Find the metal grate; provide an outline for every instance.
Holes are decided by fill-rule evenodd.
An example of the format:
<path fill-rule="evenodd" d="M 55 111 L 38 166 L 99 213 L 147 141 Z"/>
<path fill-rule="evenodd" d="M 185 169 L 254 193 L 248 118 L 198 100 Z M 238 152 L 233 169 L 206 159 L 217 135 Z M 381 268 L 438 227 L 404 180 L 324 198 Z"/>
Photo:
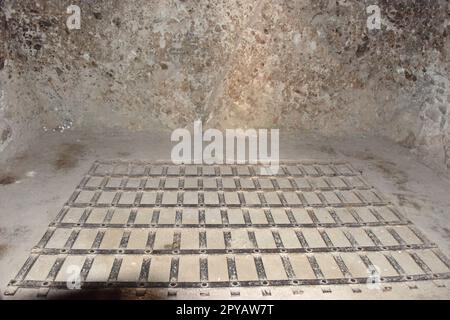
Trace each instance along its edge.
<path fill-rule="evenodd" d="M 79 278 L 82 288 L 94 289 L 110 287 L 131 288 L 219 288 L 352 284 L 371 283 L 376 273 L 382 283 L 450 279 L 450 261 L 387 200 L 362 178 L 361 174 L 345 163 L 284 163 L 279 174 L 275 176 L 262 176 L 257 166 L 192 166 L 130 162 L 101 161 L 95 163 L 47 231 L 15 278 L 10 283 L 5 293 L 13 296 L 19 288 L 35 288 L 45 292 L 52 288 L 67 289 L 74 265 L 79 271 Z"/>

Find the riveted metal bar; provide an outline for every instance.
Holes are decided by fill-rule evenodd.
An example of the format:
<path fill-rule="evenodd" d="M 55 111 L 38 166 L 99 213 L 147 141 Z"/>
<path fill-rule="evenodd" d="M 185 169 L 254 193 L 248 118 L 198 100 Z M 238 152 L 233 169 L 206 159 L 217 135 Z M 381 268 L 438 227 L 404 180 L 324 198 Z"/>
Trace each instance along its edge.
<path fill-rule="evenodd" d="M 204 207 L 205 205 L 205 193 L 203 192 L 199 192 L 198 195 L 198 204 L 200 207 Z"/>
<path fill-rule="evenodd" d="M 296 278 L 296 275 L 289 258 L 288 255 L 283 254 L 283 255 L 280 256 L 285 271 L 288 278 L 288 279 L 292 280 Z"/>
<path fill-rule="evenodd" d="M 359 256 L 368 270 L 369 272 L 373 273 L 378 272 L 377 268 L 375 266 L 372 262 L 367 255 L 361 254 Z"/>
<path fill-rule="evenodd" d="M 308 205 L 308 203 L 305 197 L 301 192 L 297 190 L 295 193 L 302 204 L 302 207 Z"/>
<path fill-rule="evenodd" d="M 258 244 L 256 239 L 255 232 L 253 231 L 249 231 L 247 232 L 248 236 L 248 237 L 252 244 L 254 248 L 258 248 Z"/>
<path fill-rule="evenodd" d="M 270 176 L 270 181 L 272 184 L 274 189 L 276 190 L 280 190 L 280 187 L 276 179 L 277 178 L 271 177 Z"/>
<path fill-rule="evenodd" d="M 313 210 L 307 210 L 307 212 L 310 218 L 313 222 L 314 224 L 319 225 L 320 223 L 319 219 L 318 219 Z"/>
<path fill-rule="evenodd" d="M 343 222 L 336 213 L 335 210 L 331 209 L 329 210 L 328 210 L 330 215 L 333 219 L 334 220 L 336 225 L 339 226 L 340 226 L 344 223 Z"/>
<path fill-rule="evenodd" d="M 147 177 L 142 177 L 141 176 L 139 185 L 138 190 L 144 190 L 146 186 L 148 179 Z"/>
<path fill-rule="evenodd" d="M 179 283 L 169 282 L 151 282 L 146 283 L 130 282 L 89 282 L 83 284 L 83 289 L 114 288 L 136 288 L 137 285 L 141 288 L 164 288 L 171 287 L 174 283 L 177 288 L 183 289 L 198 288 L 204 287 L 202 282 L 183 282 Z M 208 288 L 227 288 L 231 286 L 248 287 L 261 287 L 261 281 L 238 281 L 232 282 L 219 281 L 215 282 L 208 282 Z M 302 285 L 309 286 L 318 286 L 341 285 L 348 284 L 348 279 L 307 279 L 299 281 Z M 39 288 L 66 289 L 66 283 L 56 281 L 44 286 L 42 281 L 23 281 L 20 285 L 25 288 Z M 409 281 L 411 281 L 398 276 L 388 276 L 383 278 L 383 283 L 399 283 Z M 292 280 L 270 280 L 270 286 L 275 287 L 281 286 L 282 287 L 293 285 Z M 365 284 L 374 279 L 365 277 L 363 278 L 354 278 L 356 284 Z M 413 277 L 418 280 L 432 280 L 430 276 L 426 275 L 419 275 Z M 439 279 L 448 279 L 450 274 L 441 274 Z"/>
<path fill-rule="evenodd" d="M 120 269 L 122 264 L 123 258 L 121 257 L 116 257 L 114 260 L 110 273 L 108 278 L 108 282 L 113 282 L 117 281 Z"/>
<path fill-rule="evenodd" d="M 67 250 L 72 248 L 79 235 L 81 230 L 80 229 L 76 229 L 71 232 L 71 233 L 65 244 L 63 249 Z"/>
<path fill-rule="evenodd" d="M 307 248 L 308 250 L 309 246 L 307 242 L 306 239 L 303 234 L 300 230 L 296 230 L 295 233 L 297 237 L 297 238 L 302 246 L 303 248 Z"/>
<path fill-rule="evenodd" d="M 227 260 L 227 264 L 228 274 L 230 281 L 237 281 L 238 279 L 236 264 L 234 256 L 229 256 L 225 259 Z"/>
<path fill-rule="evenodd" d="M 406 272 L 405 271 L 400 265 L 396 259 L 390 254 L 384 254 L 384 256 L 388 261 L 390 264 L 396 271 L 399 275 L 404 276 L 405 276 Z"/>
<path fill-rule="evenodd" d="M 96 171 L 100 165 L 100 163 L 94 163 L 91 167 L 88 173 L 88 175 L 94 175 Z"/>
<path fill-rule="evenodd" d="M 26 261 L 22 268 L 20 269 L 18 273 L 14 279 L 15 282 L 23 281 L 39 257 L 39 255 L 36 255 L 32 254 Z"/>
<path fill-rule="evenodd" d="M 149 273 L 150 268 L 152 260 L 151 257 L 144 257 L 142 262 L 139 277 L 139 281 L 140 283 L 144 283 L 148 281 Z"/>
<path fill-rule="evenodd" d="M 326 231 L 322 229 L 323 230 L 318 230 L 321 237 L 325 243 L 328 248 L 333 248 L 335 247 L 332 242 L 330 238 L 326 232 Z"/>
<path fill-rule="evenodd" d="M 260 200 L 261 204 L 263 207 L 267 207 L 268 205 L 266 199 L 264 195 L 264 193 L 260 192 L 257 193 L 257 194 Z"/>
<path fill-rule="evenodd" d="M 170 274 L 170 282 L 173 283 L 177 283 L 178 279 L 179 263 L 179 257 L 173 257 L 171 261 Z"/>
<path fill-rule="evenodd" d="M 240 179 L 237 177 L 236 177 L 233 179 L 237 190 L 241 190 L 242 188 L 242 184 L 241 186 Z"/>
<path fill-rule="evenodd" d="M 79 223 L 58 223 L 52 224 L 52 228 L 67 229 L 71 229 L 81 227 L 84 229 L 90 229 L 107 228 L 105 229 L 123 228 L 123 224 L 115 224 L 111 223 L 86 223 L 81 226 Z M 260 228 L 275 227 L 280 229 L 287 228 L 292 228 L 293 226 L 303 228 L 317 228 L 318 225 L 311 223 L 296 223 L 296 221 L 289 221 L 289 223 L 267 224 L 258 224 L 252 223 L 252 228 Z M 228 225 L 222 221 L 222 224 L 208 224 L 200 227 L 211 229 L 222 228 L 224 227 L 232 229 L 238 229 L 247 227 L 246 223 Z M 384 227 L 386 224 L 370 223 L 361 225 L 355 224 L 343 224 L 346 226 L 354 228 L 359 227 Z M 126 228 L 135 228 L 139 229 L 148 227 L 148 223 L 135 223 L 131 224 L 127 223 Z M 340 224 L 328 223 L 321 223 L 319 227 L 326 229 L 330 229 L 342 227 Z M 191 229 L 199 227 L 191 224 L 181 224 L 176 227 Z M 173 228 L 176 224 L 158 224 L 157 228 Z M 156 225 L 158 220 L 153 220 L 152 225 Z M 396 225 L 391 223 L 391 226 L 403 226 L 403 224 Z M 435 246 L 432 242 L 428 246 Z M 289 219 L 289 211 L 286 211 Z M 292 214 L 291 219 L 295 219 Z M 220 212 L 226 212 L 226 209 Z M 158 213 L 156 216 L 159 217 Z M 201 220 L 199 220 L 202 225 Z"/>
<path fill-rule="evenodd" d="M 221 211 L 220 209 L 221 217 L 221 218 L 223 226 L 229 226 L 229 220 L 227 210 L 222 209 Z"/>
<path fill-rule="evenodd" d="M 163 191 L 157 191 L 157 202 L 154 204 L 150 203 L 148 204 L 138 203 L 139 198 L 140 194 L 137 194 L 136 198 L 134 203 L 126 204 L 111 204 L 115 206 L 122 208 L 128 208 L 139 207 L 146 208 L 161 207 L 162 203 L 158 203 L 163 194 Z M 239 203 L 233 204 L 226 204 L 224 198 L 224 194 L 218 191 L 219 203 L 217 204 L 204 204 L 205 207 L 218 208 L 227 206 L 232 207 L 245 207 L 248 205 Z M 282 204 L 274 204 L 269 206 L 275 207 L 298 208 L 305 208 L 309 207 L 320 208 L 327 206 L 325 204 L 314 204 L 308 205 L 305 203 L 293 204 L 289 204 L 289 205 L 281 203 Z M 71 207 L 76 208 L 86 208 L 90 207 L 97 208 L 106 208 L 110 206 L 109 204 L 95 203 L 90 204 L 86 203 L 76 203 L 71 205 Z M 165 204 L 164 203 L 164 207 L 177 207 L 175 206 L 191 207 L 191 205 Z M 361 222 L 367 225 L 384 225 L 387 223 L 375 222 Z M 344 206 L 341 204 L 332 204 L 328 206 L 330 208 L 341 208 Z M 247 206 L 254 207 L 269 207 L 267 203 L 261 205 L 253 204 Z M 365 204 L 352 204 L 353 207 L 365 207 Z M 409 223 L 398 221 L 400 222 L 393 222 L 393 224 L 404 225 Z M 297 193 L 297 197 L 302 201 L 303 197 L 300 193 Z M 258 193 L 256 194 L 264 196 L 264 193 Z M 378 207 L 385 206 L 383 205 L 379 205 Z M 224 202 L 219 202 L 222 200 Z"/>
<path fill-rule="evenodd" d="M 347 278 L 353 278 L 353 277 L 349 269 L 340 255 L 336 254 L 334 255 L 333 256 L 334 260 L 338 266 L 342 274 Z"/>
<path fill-rule="evenodd" d="M 325 198 L 322 193 L 317 193 L 317 196 L 322 203 L 326 205 L 324 206 L 328 206 L 329 204 Z"/>
<path fill-rule="evenodd" d="M 175 225 L 178 226 L 182 224 L 182 210 L 176 210 L 175 217 Z"/>
<path fill-rule="evenodd" d="M 113 200 L 112 199 L 112 204 L 111 204 L 113 207 L 118 206 L 120 200 L 123 194 L 123 193 L 124 192 L 121 191 L 117 192 Z M 92 201 L 92 204 L 94 205 L 98 202 L 96 201 Z M 97 201 L 100 196 L 101 195 L 98 195 Z M 97 196 L 93 197 L 96 198 L 96 197 Z M 126 205 L 127 207 L 129 206 L 127 205 Z"/>
<path fill-rule="evenodd" d="M 409 254 L 411 257 L 422 270 L 427 274 L 432 274 L 432 270 L 431 269 L 419 256 L 416 252 L 409 252 Z"/>
<path fill-rule="evenodd" d="M 267 280 L 267 277 L 265 269 L 261 256 L 254 256 L 254 261 L 258 277 L 259 281 L 263 281 Z"/>
<path fill-rule="evenodd" d="M 103 240 L 105 234 L 105 230 L 100 230 L 98 231 L 92 246 L 91 248 L 94 249 L 98 249 L 100 247 L 101 243 Z"/>
<path fill-rule="evenodd" d="M 136 196 L 133 204 L 135 208 L 136 207 L 140 207 L 141 206 L 141 202 L 144 194 L 143 192 L 138 190 L 138 193 L 137 191 Z"/>
<path fill-rule="evenodd" d="M 285 165 L 280 165 L 280 169 L 283 175 L 287 176 L 291 176 L 287 169 Z"/>
<path fill-rule="evenodd" d="M 151 224 L 156 226 L 159 222 L 160 214 L 160 210 L 153 210 L 151 221 Z"/>
<path fill-rule="evenodd" d="M 93 209 L 91 208 L 86 208 L 83 213 L 78 222 L 78 223 L 82 225 L 85 224 L 89 217 L 92 212 Z"/>
<path fill-rule="evenodd" d="M 407 225 L 408 229 L 413 232 L 413 233 L 422 243 L 431 244 L 431 243 L 423 233 L 419 230 L 413 226 L 411 225 Z"/>
<path fill-rule="evenodd" d="M 109 209 L 107 212 L 107 213 L 104 219 L 103 224 L 107 224 L 111 223 L 111 221 L 114 215 L 115 211 L 115 209 Z"/>
<path fill-rule="evenodd" d="M 348 208 L 347 210 L 357 222 L 359 224 L 364 224 L 364 220 L 360 217 L 356 211 L 357 210 L 351 209 L 353 208 Z"/>
<path fill-rule="evenodd" d="M 258 179 L 256 178 L 257 179 L 253 179 L 254 184 L 256 189 L 259 190 L 263 189 L 262 188 L 260 183 Z"/>
<path fill-rule="evenodd" d="M 439 260 L 443 263 L 450 269 L 450 261 L 441 251 L 437 249 L 433 249 L 432 251 L 439 259 Z"/>
<path fill-rule="evenodd" d="M 275 222 L 270 210 L 264 210 L 264 213 L 269 224 L 269 225 L 274 226 L 275 224 Z"/>
<path fill-rule="evenodd" d="M 107 176 L 104 176 L 102 181 L 101 186 L 101 187 L 97 189 L 102 190 L 108 190 L 114 191 L 119 190 L 119 188 L 111 187 L 108 186 L 109 182 L 111 181 L 111 177 Z"/>
<path fill-rule="evenodd" d="M 162 191 L 157 191 L 156 199 L 155 204 L 155 206 L 160 207 L 162 203 L 163 193 Z M 163 179 L 160 180 L 163 181 Z"/>
<path fill-rule="evenodd" d="M 118 187 L 122 190 L 124 190 L 125 189 L 127 184 L 128 184 L 129 178 L 125 176 L 126 177 L 122 178 L 122 180 L 120 184 L 120 187 Z"/>
<path fill-rule="evenodd" d="M 55 232 L 56 229 L 54 228 L 49 228 L 39 242 L 35 248 L 45 248 L 47 244 Z"/>
<path fill-rule="evenodd" d="M 94 261 L 94 257 L 90 256 L 87 256 L 82 267 L 80 274 L 80 280 L 83 284 L 86 281 L 87 277 L 92 266 Z"/>
<path fill-rule="evenodd" d="M 411 222 L 405 218 L 397 209 L 391 206 L 389 206 L 385 207 L 394 214 L 398 220 L 404 224 L 407 224 Z"/>
<path fill-rule="evenodd" d="M 361 193 L 356 190 L 353 190 L 353 193 L 359 200 L 363 205 L 373 205 L 373 203 L 371 203 L 364 198 L 361 194 Z"/>
<path fill-rule="evenodd" d="M 67 202 L 66 205 L 70 206 L 74 204 L 74 202 L 78 197 L 80 195 L 81 191 L 80 189 L 76 190 L 75 190 L 73 194 L 71 196 Z"/>
<path fill-rule="evenodd" d="M 199 224 L 202 225 L 206 225 L 206 215 L 205 210 L 199 210 Z"/>
<path fill-rule="evenodd" d="M 287 207 L 288 205 L 288 203 L 283 193 L 279 191 L 278 193 L 277 191 L 277 195 L 282 205 L 282 206 Z"/>
<path fill-rule="evenodd" d="M 184 198 L 185 192 L 184 191 L 181 191 L 177 192 L 177 206 L 181 207 L 181 205 L 182 207 L 184 202 Z"/>
<path fill-rule="evenodd" d="M 272 234 L 273 237 L 277 248 L 282 249 L 284 249 L 284 245 L 280 235 L 278 231 L 274 230 L 273 229 Z"/>
<path fill-rule="evenodd" d="M 406 241 L 404 240 L 403 239 L 393 228 L 386 228 L 386 229 L 397 242 L 402 245 L 406 245 Z"/>
<path fill-rule="evenodd" d="M 231 232 L 227 231 L 225 231 L 223 232 L 224 238 L 224 242 L 226 249 L 231 249 L 232 247 L 232 245 L 231 240 L 232 242 Z"/>
<path fill-rule="evenodd" d="M 296 220 L 291 209 L 286 209 L 286 211 L 285 211 L 289 220 L 289 221 L 292 226 L 289 227 L 291 227 L 295 225 L 297 225 L 297 221 Z"/>
<path fill-rule="evenodd" d="M 208 260 L 206 257 L 202 257 L 201 259 L 200 257 L 200 281 L 203 283 L 207 283 L 208 281 Z"/>
<path fill-rule="evenodd" d="M 353 247 L 355 248 L 359 247 L 359 245 L 355 238 L 347 231 L 344 230 L 343 233 L 344 235 Z"/>
<path fill-rule="evenodd" d="M 226 206 L 225 197 L 223 191 L 219 191 L 221 192 L 218 192 L 219 201 L 219 205 L 222 207 L 225 207 Z"/>
<path fill-rule="evenodd" d="M 206 231 L 200 231 L 199 234 L 199 248 L 205 250 L 203 249 L 207 249 L 207 236 Z"/>
<path fill-rule="evenodd" d="M 260 253 L 279 253 L 281 249 L 286 253 L 307 253 L 311 252 L 318 253 L 332 253 L 337 251 L 350 252 L 359 252 L 363 251 L 370 252 L 383 252 L 407 250 L 418 250 L 433 249 L 434 247 L 419 245 L 415 245 L 411 247 L 401 246 L 386 246 L 381 248 L 377 246 L 347 247 L 314 247 L 284 248 L 256 248 Z M 149 249 L 120 249 L 120 253 L 125 255 L 128 254 L 146 254 Z M 63 253 L 73 255 L 84 255 L 89 254 L 91 250 L 81 249 L 68 249 Z M 33 252 L 48 255 L 56 255 L 61 254 L 61 249 L 40 249 Z M 95 253 L 99 255 L 109 255 L 117 253 L 117 249 L 94 249 Z M 212 249 L 208 248 L 203 250 L 206 254 L 217 255 L 227 253 L 226 249 Z M 233 252 L 237 254 L 249 254 L 253 253 L 255 248 L 252 249 L 246 248 L 234 248 Z M 173 248 L 169 249 L 156 249 L 152 251 L 154 254 L 165 255 L 169 255 L 173 254 Z M 183 255 L 190 255 L 198 253 L 198 249 L 181 249 L 176 254 Z M 232 249 L 230 245 L 227 249 Z"/>
<path fill-rule="evenodd" d="M 386 223 L 385 219 L 375 210 L 371 208 L 370 210 L 369 208 L 369 210 L 373 216 L 375 216 L 378 221 L 382 223 Z"/>
<path fill-rule="evenodd" d="M 147 252 L 151 252 L 153 249 L 155 241 L 156 233 L 155 231 L 149 231 L 147 238 L 145 250 Z"/>
<path fill-rule="evenodd" d="M 245 207 L 246 205 L 245 197 L 244 196 L 242 192 L 240 191 L 237 192 L 237 193 L 240 205 L 240 207 Z"/>
<path fill-rule="evenodd" d="M 125 231 L 123 234 L 122 238 L 119 245 L 119 248 L 123 249 L 127 247 L 128 246 L 129 238 L 130 240 L 131 231 Z"/>
<path fill-rule="evenodd" d="M 181 232 L 177 231 L 174 233 L 173 240 L 173 248 L 171 249 L 179 251 L 181 246 Z"/>
<path fill-rule="evenodd" d="M 56 218 L 55 219 L 55 223 L 52 224 L 55 224 L 57 222 L 61 222 L 64 218 L 68 212 L 70 208 L 71 207 L 66 206 L 62 208 L 59 212 Z"/>
<path fill-rule="evenodd" d="M 127 221 L 127 225 L 129 226 L 134 224 L 136 220 L 137 214 L 137 209 L 132 209 L 134 210 L 131 210 L 129 217 Z"/>
<path fill-rule="evenodd" d="M 243 214 L 243 218 L 246 225 L 252 225 L 252 223 L 249 213 L 249 211 L 244 209 L 243 211 L 242 209 Z"/>
<path fill-rule="evenodd" d="M 221 177 L 217 177 L 216 179 L 217 187 L 218 190 L 223 190 L 223 181 Z"/>
<path fill-rule="evenodd" d="M 307 258 L 310 265 L 317 279 L 323 279 L 325 278 L 323 273 L 315 257 L 311 255 L 308 255 Z"/>
<path fill-rule="evenodd" d="M 178 189 L 181 190 L 185 189 L 185 179 L 184 177 L 180 177 L 178 181 Z M 184 176 L 184 173 L 183 174 Z"/>
<path fill-rule="evenodd" d="M 378 237 L 374 234 L 372 230 L 368 229 L 364 229 L 365 232 L 373 242 L 376 246 L 381 246 L 379 247 L 383 246 L 382 242 L 378 239 Z"/>

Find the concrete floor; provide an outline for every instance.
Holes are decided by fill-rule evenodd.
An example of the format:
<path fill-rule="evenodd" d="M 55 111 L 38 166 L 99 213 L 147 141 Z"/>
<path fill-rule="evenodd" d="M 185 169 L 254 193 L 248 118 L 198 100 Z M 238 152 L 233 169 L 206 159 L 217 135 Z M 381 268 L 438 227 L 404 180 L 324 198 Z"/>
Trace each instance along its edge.
<path fill-rule="evenodd" d="M 26 259 L 31 248 L 40 240 L 48 225 L 55 217 L 76 186 L 95 160 L 107 159 L 142 160 L 149 161 L 170 160 L 171 143 L 169 131 L 162 131 L 135 133 L 116 131 L 81 132 L 72 131 L 61 133 L 45 133 L 35 139 L 31 146 L 14 155 L 10 149 L 0 155 L 0 202 L 2 206 L 0 213 L 0 290 L 2 295 L 9 280 L 13 278 Z M 281 132 L 281 158 L 288 160 L 308 160 L 312 159 L 328 161 L 344 160 L 349 162 L 357 169 L 363 171 L 366 178 L 398 207 L 431 241 L 435 242 L 446 255 L 450 257 L 450 220 L 448 216 L 450 209 L 450 181 L 448 177 L 440 175 L 418 162 L 410 151 L 383 139 L 366 137 L 340 138 L 325 138 L 309 134 L 297 133 L 284 134 Z M 449 288 L 439 288 L 432 284 L 424 284 L 429 289 L 417 293 L 417 298 L 450 298 Z M 371 292 L 370 296 L 356 296 L 342 291 L 339 296 L 339 289 L 333 297 L 355 299 L 363 297 L 384 298 L 402 298 L 401 294 L 380 294 Z M 313 291 L 300 298 L 322 298 Z"/>

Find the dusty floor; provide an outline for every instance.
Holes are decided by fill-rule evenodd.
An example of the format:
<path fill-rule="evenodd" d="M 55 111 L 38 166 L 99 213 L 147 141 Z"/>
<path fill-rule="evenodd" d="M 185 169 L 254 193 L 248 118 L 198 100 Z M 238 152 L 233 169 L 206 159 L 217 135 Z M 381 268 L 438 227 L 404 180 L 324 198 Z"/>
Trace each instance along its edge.
<path fill-rule="evenodd" d="M 0 200 L 2 204 L 0 224 L 0 290 L 2 294 L 9 280 L 13 278 L 26 259 L 31 248 L 40 240 L 48 225 L 55 217 L 76 186 L 95 160 L 100 159 L 133 159 L 149 161 L 170 159 L 170 132 L 163 131 L 143 133 L 112 132 L 80 132 L 48 133 L 36 138 L 32 147 L 12 157 L 8 157 L 8 150 L 2 154 L 0 177 Z M 405 149 L 384 140 L 362 137 L 355 137 L 351 139 L 328 139 L 300 133 L 285 135 L 282 132 L 281 155 L 284 160 L 302 160 L 315 159 L 327 161 L 346 160 L 356 168 L 362 170 L 369 181 L 402 210 L 403 214 L 408 218 L 432 241 L 436 243 L 445 254 L 450 255 L 450 221 L 447 216 L 450 208 L 450 179 L 436 175 L 433 171 L 416 161 L 415 156 Z M 303 295 L 296 298 L 316 298 L 339 297 L 353 299 L 368 297 L 393 298 L 402 298 L 402 291 L 396 289 L 391 292 L 377 292 L 371 291 L 359 296 L 344 288 L 336 288 L 333 295 L 325 296 L 314 287 Z M 416 298 L 427 298 L 431 297 L 450 298 L 449 288 L 438 287 L 435 283 L 426 283 L 416 294 Z"/>

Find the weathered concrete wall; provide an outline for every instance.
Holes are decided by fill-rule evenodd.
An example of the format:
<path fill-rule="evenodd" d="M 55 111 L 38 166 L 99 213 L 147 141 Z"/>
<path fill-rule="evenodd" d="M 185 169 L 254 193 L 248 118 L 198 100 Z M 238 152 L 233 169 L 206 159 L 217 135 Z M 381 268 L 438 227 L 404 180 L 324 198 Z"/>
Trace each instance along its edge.
<path fill-rule="evenodd" d="M 379 0 L 367 1 L 345 0 L 259 0 L 196 1 L 188 0 L 156 1 L 145 0 L 123 1 L 103 0 L 81 1 L 57 1 L 53 0 L 25 1 L 2 0 L 7 47 L 1 55 L 5 62 L 1 85 L 6 88 L 0 118 L 5 119 L 10 127 L 18 123 L 33 123 L 42 129 L 59 131 L 74 127 L 120 126 L 134 130 L 147 129 L 157 119 L 169 127 L 187 126 L 200 117 L 211 127 L 274 127 L 315 130 L 327 135 L 346 134 L 376 134 L 386 136 L 413 149 L 430 164 L 441 169 L 450 168 L 450 57 L 450 5 L 446 0 Z M 82 12 L 81 30 L 68 31 L 66 25 L 66 7 L 71 4 L 80 5 Z M 367 30 L 366 6 L 378 3 L 382 14 L 382 30 Z"/>

